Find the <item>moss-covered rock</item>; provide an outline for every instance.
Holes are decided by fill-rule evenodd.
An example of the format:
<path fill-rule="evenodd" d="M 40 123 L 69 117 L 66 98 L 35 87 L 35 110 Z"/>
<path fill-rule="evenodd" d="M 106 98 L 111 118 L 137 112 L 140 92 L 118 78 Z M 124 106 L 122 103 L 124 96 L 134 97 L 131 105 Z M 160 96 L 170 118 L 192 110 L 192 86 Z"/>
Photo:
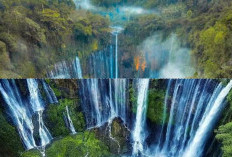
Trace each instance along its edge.
<path fill-rule="evenodd" d="M 87 132 L 87 131 L 83 133 L 78 133 L 75 135 L 68 136 L 59 140 L 53 142 L 46 150 L 46 155 L 49 157 L 67 157 L 65 156 L 74 157 L 83 157 L 87 155 L 87 156 L 94 157 L 103 157 L 110 156 L 107 146 L 97 139 L 96 138 L 93 132 Z"/>
<path fill-rule="evenodd" d="M 128 152 L 130 148 L 129 139 L 130 133 L 128 129 L 120 118 L 115 118 L 110 125 L 108 122 L 99 128 L 94 129 L 95 134 L 96 132 L 96 137 L 105 143 L 109 148 L 110 152 L 111 152 L 116 155 L 122 154 Z"/>

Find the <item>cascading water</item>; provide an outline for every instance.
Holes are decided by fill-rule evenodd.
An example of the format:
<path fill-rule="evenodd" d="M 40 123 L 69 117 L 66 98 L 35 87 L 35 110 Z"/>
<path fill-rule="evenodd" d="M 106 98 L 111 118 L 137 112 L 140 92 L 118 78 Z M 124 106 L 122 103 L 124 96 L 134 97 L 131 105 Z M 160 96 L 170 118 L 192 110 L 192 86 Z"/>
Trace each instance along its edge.
<path fill-rule="evenodd" d="M 93 53 L 90 56 L 87 60 L 87 62 L 89 66 L 87 66 L 87 70 L 89 75 L 95 78 L 117 78 L 119 77 L 119 73 L 118 54 L 118 35 L 123 29 L 122 27 L 118 26 L 113 26 L 115 27 L 111 27 L 112 31 L 112 41 L 111 45 L 103 50 Z"/>
<path fill-rule="evenodd" d="M 218 116 L 217 116 L 221 111 L 223 107 L 223 102 L 225 98 L 231 89 L 232 87 L 232 81 L 230 81 L 228 85 L 221 90 L 221 91 L 212 105 L 207 111 L 208 112 L 204 114 L 203 118 L 200 122 L 199 128 L 197 130 L 192 140 L 189 144 L 183 156 L 188 157 L 201 156 L 203 150 L 201 149 L 204 147 L 204 143 L 201 141 L 205 141 L 208 137 L 207 135 L 211 132 L 210 131 L 215 123 L 215 119 L 216 120 Z"/>
<path fill-rule="evenodd" d="M 144 152 L 143 148 L 145 139 L 146 139 L 145 130 L 146 120 L 147 102 L 149 82 L 149 79 L 140 79 L 142 80 L 138 80 L 137 85 L 138 90 L 137 103 L 137 107 L 135 124 L 134 129 L 132 134 L 133 142 L 133 153 L 132 151 L 133 156 L 139 156 L 139 153 L 143 153 Z"/>
<path fill-rule="evenodd" d="M 63 62 L 56 63 L 54 66 L 53 70 L 48 72 L 47 76 L 50 78 L 68 78 L 72 77 L 70 75 L 69 69 L 71 69 L 65 61 L 61 61 Z"/>
<path fill-rule="evenodd" d="M 66 111 L 67 117 L 66 115 L 67 122 L 67 126 L 72 133 L 72 134 L 76 134 L 76 131 L 71 118 L 70 115 L 68 106 L 66 106 Z"/>
<path fill-rule="evenodd" d="M 134 127 L 132 127 L 132 156 L 143 156 L 184 157 L 191 153 L 188 151 L 194 151 L 198 156 L 202 156 L 202 152 L 215 123 L 215 120 L 220 116 L 220 112 L 223 108 L 223 101 L 230 90 L 232 86 L 232 81 L 225 88 L 214 80 L 168 80 L 166 93 L 164 103 L 163 119 L 161 124 L 160 131 L 156 133 L 158 138 L 151 143 L 147 143 L 147 138 L 151 136 L 148 131 L 150 126 L 146 126 L 147 114 L 146 116 L 147 106 L 147 99 L 149 84 L 149 79 L 141 79 L 137 81 L 136 88 L 138 93 L 137 96 L 137 109 L 135 118 L 131 117 L 130 116 L 127 108 L 122 108 L 126 101 L 125 94 L 121 91 L 125 90 L 124 80 L 109 80 L 108 82 L 105 80 L 98 80 L 82 80 L 81 83 L 82 103 L 82 107 L 85 113 L 88 128 L 99 127 L 108 122 L 109 126 L 109 129 L 112 129 L 110 125 L 114 117 L 121 117 L 126 124 L 132 122 L 122 118 L 130 119 L 134 119 Z M 122 97 L 123 102 L 119 103 L 119 97 Z M 115 140 L 113 136 L 111 140 Z"/>
<path fill-rule="evenodd" d="M 83 79 L 82 78 L 82 71 L 80 61 L 78 57 L 76 55 L 75 60 L 73 64 L 74 68 L 75 78 Z"/>
<path fill-rule="evenodd" d="M 27 85 L 29 94 L 26 98 L 22 96 L 21 92 L 16 84 L 15 80 L 0 80 L 0 92 L 6 104 L 6 108 L 14 124 L 18 130 L 20 136 L 26 149 L 38 148 L 39 147 L 44 148 L 51 141 L 52 137 L 49 131 L 45 125 L 43 121 L 43 112 L 45 108 L 45 104 L 41 98 L 40 91 L 38 87 L 38 81 L 33 79 L 27 79 Z M 53 91 L 51 91 L 49 86 L 44 84 L 43 86 L 48 98 L 50 98 L 55 102 L 57 101 L 56 97 L 51 95 Z M 35 132 L 38 132 L 39 137 L 38 141 L 35 137 Z M 37 117 L 36 121 L 32 121 L 33 117 Z"/>
<path fill-rule="evenodd" d="M 126 121 L 126 112 L 127 108 L 126 101 L 126 93 L 127 83 L 126 79 L 104 80 L 92 79 L 88 79 L 90 80 L 80 80 L 81 89 L 80 92 L 82 105 L 81 105 L 85 114 L 88 128 L 96 127 L 100 126 L 106 122 L 110 122 L 113 118 L 118 117 L 119 117 L 123 120 Z"/>
<path fill-rule="evenodd" d="M 34 127 L 32 121 L 32 114 L 29 109 L 29 104 L 25 101 L 22 98 L 21 94 L 20 94 L 17 86 L 14 80 L 9 80 L 11 81 L 5 80 L 1 80 L 0 85 L 0 90 L 1 94 L 5 101 L 8 109 L 9 114 L 14 123 L 14 124 L 17 128 L 20 136 L 26 149 L 31 149 L 35 147 L 36 147 L 35 139 L 34 139 L 33 135 L 34 131 Z"/>
<path fill-rule="evenodd" d="M 223 102 L 226 96 L 232 87 L 232 82 L 229 83 L 225 88 L 220 84 L 215 83 L 213 80 L 170 80 L 168 84 L 165 102 L 164 110 L 165 116 L 163 116 L 163 123 L 158 143 L 155 147 L 145 153 L 152 156 L 186 157 L 187 156 L 202 156 L 202 152 L 204 148 L 207 138 L 209 137 L 216 120 L 220 114 L 223 107 Z M 165 122 L 168 114 L 168 120 L 166 125 Z M 171 101 L 169 100 L 171 96 Z M 169 108 L 169 113 L 167 112 Z"/>
<path fill-rule="evenodd" d="M 47 75 L 50 78 L 60 78 L 58 79 L 65 78 L 79 78 L 79 79 L 83 78 L 82 73 L 82 69 L 80 61 L 78 57 L 76 55 L 75 59 L 70 62 L 67 61 L 63 61 L 55 64 L 53 70 L 48 72 Z"/>
<path fill-rule="evenodd" d="M 92 52 L 89 56 L 82 58 L 83 63 L 81 68 L 79 61 L 78 56 L 75 61 L 65 61 L 58 63 L 54 65 L 54 69 L 46 74 L 50 78 L 82 78 L 82 73 L 91 78 L 116 78 L 133 75 L 132 73 L 128 74 L 124 71 L 127 67 L 122 66 L 127 66 L 131 67 L 131 63 L 127 64 L 132 61 L 130 59 L 126 64 L 122 65 L 119 64 L 122 60 L 121 54 L 119 50 L 119 35 L 123 30 L 123 28 L 130 19 L 131 16 L 135 16 L 149 14 L 158 14 L 158 12 L 154 10 L 147 10 L 143 8 L 135 6 L 124 6 L 124 2 L 114 8 L 107 9 L 103 7 L 98 7 L 92 5 L 90 0 L 73 0 L 76 6 L 77 10 L 81 9 L 91 11 L 92 13 L 100 15 L 108 18 L 109 17 L 112 23 L 110 28 L 112 36 L 111 42 L 112 41 L 111 45 L 108 45 L 104 48 L 96 52 Z M 152 69 L 151 74 L 147 74 L 153 78 L 157 78 L 158 77 Z M 162 54 L 164 53 L 159 53 Z"/>
<path fill-rule="evenodd" d="M 45 90 L 46 94 L 50 104 L 58 103 L 57 96 L 56 98 L 55 94 L 49 85 L 43 80 L 42 82 L 44 90 Z"/>
<path fill-rule="evenodd" d="M 30 100 L 31 106 L 34 112 L 38 114 L 39 129 L 39 133 L 41 141 L 41 146 L 45 146 L 51 142 L 52 137 L 46 126 L 44 124 L 42 115 L 45 108 L 44 104 L 40 97 L 41 97 L 40 94 L 38 86 L 38 82 L 34 79 L 27 79 L 27 82 L 29 90 L 30 96 Z"/>
<path fill-rule="evenodd" d="M 146 79 L 139 79 L 134 82 L 132 87 L 136 89 L 136 110 L 134 111 L 130 106 L 127 92 L 129 88 L 129 83 L 133 82 L 125 79 L 88 79 L 86 80 L 78 80 L 79 94 L 81 101 L 81 107 L 84 114 L 88 130 L 89 129 L 102 126 L 108 122 L 109 134 L 110 138 L 118 144 L 119 154 L 121 149 L 120 145 L 120 141 L 111 134 L 111 123 L 116 117 L 121 118 L 130 131 L 132 137 L 130 143 L 132 147 L 131 151 L 126 155 L 139 156 L 176 157 L 186 157 L 205 156 L 204 151 L 218 119 L 221 114 L 222 109 L 224 109 L 225 99 L 232 87 L 232 80 L 225 87 L 216 80 L 193 79 L 171 80 L 166 81 L 167 85 L 166 92 L 164 96 L 163 111 L 162 119 L 159 124 L 150 121 L 146 112 L 150 104 L 147 103 L 148 92 L 149 88 L 153 89 L 153 82 L 151 82 L 151 87 L 149 87 L 150 80 Z M 46 93 L 46 97 L 51 99 L 55 104 L 57 99 L 52 96 L 53 91 L 44 80 L 27 79 L 26 81 L 0 80 L 0 96 L 5 102 L 4 106 L 11 119 L 18 131 L 24 145 L 26 149 L 39 148 L 43 148 L 51 141 L 52 137 L 43 120 L 43 112 L 46 107 L 46 102 L 42 98 L 42 90 Z M 67 126 L 72 133 L 76 133 L 71 117 L 71 113 L 67 105 L 64 113 Z M 23 92 L 22 84 L 29 89 Z M 42 88 L 38 88 L 40 84 Z"/>
<path fill-rule="evenodd" d="M 93 53 L 88 57 L 87 62 L 87 66 L 88 64 L 86 71 L 88 71 L 88 75 L 95 78 L 109 78 L 114 77 L 114 67 L 110 64 L 114 64 L 111 61 L 111 53 L 109 55 L 109 51 L 111 52 L 112 50 L 112 48 L 107 48 L 103 50 Z"/>

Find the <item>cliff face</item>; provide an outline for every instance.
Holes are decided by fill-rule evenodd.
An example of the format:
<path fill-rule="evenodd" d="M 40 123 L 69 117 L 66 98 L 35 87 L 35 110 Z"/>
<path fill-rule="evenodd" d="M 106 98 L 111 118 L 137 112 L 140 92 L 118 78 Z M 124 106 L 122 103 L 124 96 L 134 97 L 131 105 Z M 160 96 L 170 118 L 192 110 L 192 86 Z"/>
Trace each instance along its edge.
<path fill-rule="evenodd" d="M 121 154 L 125 154 L 129 152 L 130 152 L 131 148 L 130 139 L 130 131 L 124 123 L 120 118 L 116 118 L 109 122 L 105 123 L 104 125 L 98 128 L 93 129 L 93 130 L 95 133 L 97 138 L 102 141 L 105 145 L 109 147 L 109 151 L 114 154 L 120 155 Z"/>

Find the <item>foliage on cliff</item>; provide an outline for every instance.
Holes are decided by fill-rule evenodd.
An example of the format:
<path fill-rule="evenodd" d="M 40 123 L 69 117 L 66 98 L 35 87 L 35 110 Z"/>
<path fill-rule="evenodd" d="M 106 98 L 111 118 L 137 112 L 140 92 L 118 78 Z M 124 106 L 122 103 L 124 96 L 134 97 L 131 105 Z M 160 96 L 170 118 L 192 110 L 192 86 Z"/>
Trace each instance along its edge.
<path fill-rule="evenodd" d="M 96 157 L 105 157 L 110 156 L 110 154 L 107 147 L 100 141 L 96 138 L 93 132 L 86 131 L 86 132 L 68 136 L 64 137 L 65 138 L 55 140 L 52 144 L 47 147 L 45 152 L 46 156 L 51 157 L 83 157 L 87 156 Z M 21 157 L 40 157 L 42 156 L 39 151 L 35 150 L 31 150 L 24 152 Z"/>
<path fill-rule="evenodd" d="M 66 106 L 68 106 L 70 117 L 77 132 L 81 132 L 84 131 L 85 127 L 85 121 L 83 112 L 81 112 L 79 100 L 77 93 L 77 84 L 76 80 L 46 80 L 52 88 L 56 95 L 60 103 L 56 104 L 50 104 L 45 112 L 46 115 L 45 120 L 48 125 L 48 127 L 54 137 L 65 136 L 71 133 L 70 132 L 70 131 L 66 125 L 65 120 L 65 115 L 67 115 L 66 110 Z"/>
<path fill-rule="evenodd" d="M 216 138 L 223 143 L 222 144 L 223 157 L 231 157 L 232 155 L 232 150 L 231 146 L 232 140 L 232 122 L 230 122 L 226 124 L 219 127 L 219 129 L 218 129 Z"/>
<path fill-rule="evenodd" d="M 231 23 L 232 11 L 231 13 L 232 5 L 230 0 L 208 1 L 199 0 L 195 1 L 191 0 L 177 1 L 168 1 L 170 0 L 162 1 L 144 0 L 133 4 L 139 4 L 150 9 L 158 10 L 157 15 L 142 15 L 133 19 L 128 23 L 122 36 L 125 41 L 123 45 L 124 49 L 132 53 L 136 53 L 136 46 L 144 40 L 145 38 L 154 34 L 162 30 L 164 39 L 169 37 L 170 33 L 176 33 L 179 38 L 181 39 L 182 45 L 186 46 L 192 49 L 192 55 L 196 64 L 196 72 L 195 76 L 200 77 L 214 78 L 225 77 L 232 77 L 232 62 L 231 58 L 232 46 L 231 42 L 232 40 L 232 28 Z"/>
<path fill-rule="evenodd" d="M 68 99 L 61 99 L 59 103 L 60 104 L 51 104 L 46 111 L 47 115 L 46 123 L 48 124 L 48 127 L 54 137 L 63 136 L 70 134 L 70 131 L 66 125 L 64 118 L 64 115 L 67 115 L 66 110 L 66 106 L 70 107 L 69 108 L 69 112 L 71 120 L 72 119 L 74 127 L 75 127 L 76 131 L 83 131 L 85 127 L 85 125 L 84 116 L 82 112 L 78 111 L 77 106 L 79 105 L 74 101 L 76 100 Z"/>
<path fill-rule="evenodd" d="M 161 81 L 157 80 L 153 80 L 151 83 L 148 98 L 148 103 L 147 116 L 151 122 L 158 124 L 162 124 L 163 116 L 163 111 L 165 110 L 164 106 L 165 107 L 164 103 L 165 99 L 165 92 L 164 88 L 159 86 L 161 83 Z"/>
<path fill-rule="evenodd" d="M 0 0 L 0 71 L 1 76 L 12 77 L 35 77 L 44 76 L 46 68 L 62 59 L 67 59 L 78 53 L 82 53 L 82 55 L 87 55 L 94 50 L 96 50 L 96 45 L 93 49 L 89 49 L 93 43 L 98 45 L 97 48 L 105 47 L 108 41 L 109 35 L 108 27 L 109 21 L 99 15 L 95 15 L 85 11 L 75 10 L 75 6 L 72 0 L 64 0 L 60 1 L 56 0 L 49 1 L 45 0 Z"/>
<path fill-rule="evenodd" d="M 232 149 L 231 145 L 232 141 L 232 92 L 231 90 L 227 97 L 227 101 L 228 103 L 223 115 L 221 119 L 220 125 L 216 131 L 215 130 L 216 135 L 216 139 L 220 142 L 221 149 L 223 154 L 222 156 L 224 157 L 228 157 L 232 156 Z"/>

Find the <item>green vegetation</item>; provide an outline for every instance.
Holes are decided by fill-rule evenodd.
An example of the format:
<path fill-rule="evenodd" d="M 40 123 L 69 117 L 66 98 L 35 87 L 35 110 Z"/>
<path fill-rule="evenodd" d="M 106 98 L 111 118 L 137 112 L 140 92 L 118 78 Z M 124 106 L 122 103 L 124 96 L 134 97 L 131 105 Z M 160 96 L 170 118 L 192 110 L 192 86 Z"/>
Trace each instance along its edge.
<path fill-rule="evenodd" d="M 46 79 L 46 81 L 50 86 L 59 100 L 59 104 L 52 104 L 48 105 L 48 107 L 45 111 L 45 120 L 48 125 L 48 127 L 54 137 L 65 136 L 69 134 L 70 134 L 70 130 L 66 126 L 64 117 L 67 115 L 66 110 L 66 106 L 68 106 L 70 115 L 71 118 L 74 126 L 77 132 L 81 132 L 84 131 L 85 127 L 85 121 L 83 112 L 81 112 L 78 95 L 77 96 L 77 91 L 78 89 L 76 80 L 52 80 Z"/>
<path fill-rule="evenodd" d="M 5 0 L 0 0 L 0 71 L 1 77 L 36 77 L 45 76 L 46 70 L 59 61 L 72 59 L 74 55 L 78 55 L 81 59 L 85 58 L 95 51 L 107 47 L 110 41 L 110 19 L 84 10 L 75 10 L 75 6 L 72 0 L 64 0 L 60 1 L 56 0 L 49 1 L 43 0 L 13 0 L 9 1 Z M 168 38 L 171 32 L 177 34 L 183 45 L 191 49 L 196 67 L 195 77 L 205 77 L 210 78 L 227 77 L 231 77 L 232 73 L 231 68 L 232 64 L 231 55 L 232 28 L 231 24 L 232 14 L 232 4 L 230 0 L 209 1 L 197 0 L 139 0 L 92 0 L 91 2 L 95 5 L 111 8 L 120 5 L 125 5 L 140 6 L 148 9 L 158 11 L 153 14 L 131 17 L 126 24 L 124 33 L 120 34 L 119 40 L 124 40 L 120 44 L 121 50 L 129 56 L 134 56 L 137 52 L 137 46 L 148 37 L 159 31 L 163 32 L 163 39 Z M 132 58 L 124 62 L 133 62 Z"/>
<path fill-rule="evenodd" d="M 232 44 L 231 46 L 232 36 L 231 37 L 232 28 L 230 22 L 232 18 L 232 12 L 228 10 L 220 14 L 218 19 L 217 19 L 210 17 L 206 17 L 207 19 L 210 18 L 210 23 L 212 23 L 211 25 L 209 24 L 205 24 L 209 26 L 199 31 L 194 32 L 192 36 L 191 40 L 194 44 L 194 55 L 196 55 L 198 60 L 197 64 L 198 62 L 199 67 L 203 69 L 204 73 L 204 75 L 211 78 L 214 77 L 231 77 L 231 50 Z"/>
<path fill-rule="evenodd" d="M 227 97 L 228 104 L 223 113 L 223 115 L 220 121 L 218 128 L 215 132 L 216 134 L 216 138 L 221 144 L 221 149 L 223 152 L 223 157 L 230 157 L 232 154 L 232 149 L 231 145 L 232 141 L 232 92 L 231 90 Z"/>
<path fill-rule="evenodd" d="M 26 78 L 31 77 L 37 77 L 44 76 L 49 65 L 52 65 L 61 60 L 74 58 L 72 57 L 78 54 L 82 57 L 86 57 L 90 53 L 108 45 L 110 35 L 109 30 L 109 21 L 99 15 L 95 15 L 89 12 L 78 10 L 80 11 L 75 10 L 75 6 L 72 0 L 64 0 L 60 1 L 56 0 L 49 1 L 45 0 L 0 0 L 0 71 L 1 77 L 5 76 L 9 78 L 12 77 L 22 77 Z"/>
<path fill-rule="evenodd" d="M 132 57 L 136 52 L 136 46 L 146 38 L 160 31 L 163 33 L 163 39 L 168 38 L 171 33 L 176 33 L 181 40 L 182 44 L 183 45 L 192 49 L 192 54 L 196 67 L 196 72 L 195 77 L 218 78 L 227 77 L 231 77 L 232 73 L 231 53 L 232 43 L 231 45 L 232 37 L 232 28 L 231 24 L 232 12 L 232 4 L 230 0 L 208 1 L 196 0 L 172 1 L 166 0 L 162 1 L 158 0 L 143 0 L 135 3 L 135 6 L 139 4 L 150 9 L 159 9 L 160 14 L 142 15 L 132 19 L 126 26 L 124 34 L 121 35 L 123 40 L 126 40 L 122 46 L 126 51 L 130 52 Z"/>
<path fill-rule="evenodd" d="M 46 148 L 46 156 L 51 157 L 83 157 L 87 155 L 91 157 L 103 157 L 110 156 L 108 149 L 102 142 L 95 138 L 95 133 L 91 132 L 86 131 L 86 132 L 68 136 L 64 137 L 65 138 L 55 140 L 53 143 Z M 35 150 L 30 150 L 22 154 L 22 157 L 41 157 L 41 155 L 39 151 Z"/>
<path fill-rule="evenodd" d="M 162 18 L 155 14 L 151 14 L 153 15 L 142 15 L 138 17 L 137 17 L 127 24 L 125 30 L 125 36 L 129 38 L 135 39 L 135 38 L 139 40 L 130 40 L 124 45 L 129 44 L 130 46 L 131 42 L 133 44 L 138 44 L 140 43 L 148 37 L 150 36 L 156 31 L 162 30 L 164 28 L 165 24 Z"/>
<path fill-rule="evenodd" d="M 85 131 L 87 132 L 81 133 L 76 134 L 78 135 L 68 136 L 60 140 L 53 142 L 53 144 L 46 149 L 46 155 L 50 157 L 55 157 L 59 156 L 62 157 L 66 156 L 73 157 L 83 157 L 87 155 L 90 156 L 101 157 L 108 156 L 111 154 L 108 152 L 108 148 L 100 141 L 96 139 L 94 134 L 93 132 L 89 132 Z"/>
<path fill-rule="evenodd" d="M 8 122 L 3 114 L 2 110 L 0 109 L 0 144 L 0 151 L 1 157 L 14 157 L 19 156 L 20 153 L 24 151 L 24 149 L 18 134 L 16 129 L 13 125 Z"/>
<path fill-rule="evenodd" d="M 222 149 L 223 153 L 223 157 L 231 157 L 232 155 L 232 149 L 231 145 L 232 141 L 232 122 L 228 123 L 224 125 L 220 126 L 217 132 L 216 138 L 223 143 L 221 144 L 223 145 L 221 149 Z"/>
<path fill-rule="evenodd" d="M 41 152 L 40 154 L 39 150 L 35 149 L 36 150 L 32 150 L 24 152 L 21 156 L 22 157 L 42 157 Z"/>
<path fill-rule="evenodd" d="M 153 122 L 157 124 L 162 124 L 163 115 L 164 107 L 165 92 L 162 90 L 152 89 L 150 90 L 149 91 L 148 104 L 147 117 Z"/>
<path fill-rule="evenodd" d="M 66 127 L 64 119 L 64 115 L 66 115 L 66 106 L 70 107 L 69 108 L 70 116 L 73 122 L 73 124 L 77 132 L 83 131 L 85 127 L 85 123 L 84 116 L 82 112 L 78 111 L 78 104 L 76 101 L 76 100 L 65 98 L 67 99 L 63 99 L 59 100 L 59 104 L 51 104 L 46 111 L 46 116 L 47 114 L 46 121 L 47 125 L 48 123 L 48 127 L 54 137 L 63 136 L 70 134 L 70 130 Z"/>
<path fill-rule="evenodd" d="M 148 103 L 147 116 L 150 121 L 156 124 L 162 124 L 163 115 L 165 99 L 165 87 L 166 87 L 163 83 L 165 82 L 162 80 L 151 80 L 150 85 L 150 87 L 148 95 Z"/>
<path fill-rule="evenodd" d="M 130 101 L 129 99 L 129 104 L 131 107 L 133 112 L 136 113 L 137 109 L 137 98 L 135 94 L 136 94 L 135 90 L 132 84 L 130 84 L 129 91 L 128 90 L 129 94 Z"/>

